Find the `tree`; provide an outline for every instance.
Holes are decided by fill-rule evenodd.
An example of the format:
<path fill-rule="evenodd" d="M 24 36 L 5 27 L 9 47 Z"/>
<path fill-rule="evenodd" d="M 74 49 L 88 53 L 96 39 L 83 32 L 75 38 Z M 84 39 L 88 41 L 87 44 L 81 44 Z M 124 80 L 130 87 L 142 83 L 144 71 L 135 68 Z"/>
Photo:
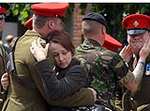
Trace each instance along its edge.
<path fill-rule="evenodd" d="M 127 14 L 138 13 L 143 13 L 149 15 L 150 15 L 150 4 L 142 4 L 141 3 L 139 4 L 137 3 L 131 4 L 115 3 L 111 4 L 113 3 L 93 3 L 92 6 L 91 11 L 92 11 L 100 13 L 105 16 L 106 19 L 108 23 L 107 22 L 108 26 L 108 33 L 110 33 L 114 37 L 119 40 L 119 41 L 124 42 L 124 40 L 126 36 L 126 32 L 124 32 L 123 28 L 122 30 L 121 22 L 124 16 L 129 15 Z M 84 12 L 85 10 L 85 8 L 87 4 L 82 4 L 81 7 L 83 10 Z M 82 12 L 83 14 L 85 13 L 83 12 Z"/>

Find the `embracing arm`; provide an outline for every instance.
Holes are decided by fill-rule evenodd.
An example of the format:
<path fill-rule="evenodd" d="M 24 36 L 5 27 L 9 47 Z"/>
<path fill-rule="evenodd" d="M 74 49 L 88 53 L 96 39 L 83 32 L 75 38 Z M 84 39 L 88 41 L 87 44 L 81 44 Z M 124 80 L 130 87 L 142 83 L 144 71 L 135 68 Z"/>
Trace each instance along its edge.
<path fill-rule="evenodd" d="M 49 99 L 54 99 L 63 98 L 73 94 L 78 91 L 83 87 L 86 86 L 87 81 L 86 76 L 86 72 L 83 72 L 83 70 L 80 65 L 75 65 L 70 68 L 67 73 L 65 77 L 59 80 L 57 79 L 56 74 L 55 72 L 51 73 L 51 69 L 50 71 L 49 66 L 48 60 L 44 60 L 39 62 L 36 64 L 37 69 L 40 74 L 41 77 L 45 83 L 45 87 L 47 90 Z"/>

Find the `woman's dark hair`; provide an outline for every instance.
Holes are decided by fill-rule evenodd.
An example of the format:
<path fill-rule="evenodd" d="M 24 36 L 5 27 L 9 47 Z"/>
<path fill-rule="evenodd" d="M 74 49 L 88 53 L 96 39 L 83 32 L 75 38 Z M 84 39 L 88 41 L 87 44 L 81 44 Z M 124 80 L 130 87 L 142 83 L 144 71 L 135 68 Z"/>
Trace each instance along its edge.
<path fill-rule="evenodd" d="M 75 49 L 72 43 L 71 38 L 71 37 L 68 32 L 62 31 L 53 31 L 55 32 L 51 32 L 47 37 L 47 42 L 52 42 L 57 43 L 63 46 L 67 51 L 71 51 L 71 52 L 74 56 Z"/>

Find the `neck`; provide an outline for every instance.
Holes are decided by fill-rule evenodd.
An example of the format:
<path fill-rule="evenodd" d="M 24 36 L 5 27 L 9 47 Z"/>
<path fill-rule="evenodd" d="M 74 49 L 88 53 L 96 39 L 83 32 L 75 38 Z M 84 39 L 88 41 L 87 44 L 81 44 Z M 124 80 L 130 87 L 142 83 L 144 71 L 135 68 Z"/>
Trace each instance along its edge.
<path fill-rule="evenodd" d="M 90 39 L 91 39 L 97 42 L 102 46 L 104 44 L 104 40 L 103 37 L 98 36 L 100 35 L 93 35 L 89 36 L 89 35 L 85 38 Z"/>

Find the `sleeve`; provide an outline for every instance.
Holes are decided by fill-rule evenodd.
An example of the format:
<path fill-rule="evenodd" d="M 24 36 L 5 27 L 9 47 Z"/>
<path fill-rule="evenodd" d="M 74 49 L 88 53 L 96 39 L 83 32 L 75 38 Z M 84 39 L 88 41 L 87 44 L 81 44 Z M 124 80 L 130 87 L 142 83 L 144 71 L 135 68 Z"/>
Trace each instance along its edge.
<path fill-rule="evenodd" d="M 112 59 L 111 63 L 110 64 L 112 71 L 114 72 L 117 79 L 120 80 L 124 77 L 130 72 L 131 73 L 129 70 L 128 66 L 127 65 L 123 60 L 118 54 L 115 54 Z"/>
<path fill-rule="evenodd" d="M 54 71 L 52 73 L 49 67 L 48 61 L 47 60 L 43 60 L 43 61 L 37 63 L 36 66 L 39 73 L 45 84 L 45 89 L 48 95 L 48 98 L 51 99 L 58 99 L 66 97 L 73 94 L 81 88 L 85 86 L 86 86 L 86 78 L 84 72 L 83 74 L 83 70 L 80 65 L 75 65 L 70 68 L 67 73 L 65 77 L 59 80 L 57 79 L 56 74 Z"/>

